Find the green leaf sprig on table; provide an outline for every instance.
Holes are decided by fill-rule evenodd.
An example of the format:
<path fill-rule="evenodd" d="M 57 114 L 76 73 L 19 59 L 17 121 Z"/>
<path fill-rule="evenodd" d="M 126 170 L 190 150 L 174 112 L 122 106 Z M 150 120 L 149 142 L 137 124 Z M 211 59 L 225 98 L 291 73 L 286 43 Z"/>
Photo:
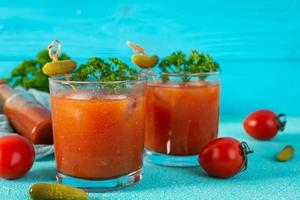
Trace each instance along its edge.
<path fill-rule="evenodd" d="M 42 68 L 47 62 L 51 62 L 51 60 L 48 53 L 48 50 L 41 50 L 37 55 L 35 59 L 27 60 L 25 60 L 12 70 L 11 74 L 12 75 L 8 78 L 3 79 L 13 87 L 21 86 L 26 89 L 33 88 L 34 88 L 41 91 L 49 92 L 49 88 L 48 77 L 42 72 Z M 61 60 L 65 60 L 70 59 L 68 55 L 64 54 L 60 54 L 62 55 L 58 58 Z"/>
<path fill-rule="evenodd" d="M 218 71 L 219 69 L 219 64 L 214 61 L 211 56 L 207 54 L 201 53 L 195 50 L 192 50 L 189 55 L 190 56 L 186 56 L 186 54 L 181 51 L 174 52 L 169 55 L 162 60 L 160 62 L 158 66 L 160 70 L 164 73 L 180 73 L 184 74 L 182 77 L 182 82 L 186 82 L 190 80 L 190 78 L 187 74 L 195 73 L 214 72 Z M 169 79 L 168 76 L 162 76 L 163 80 L 167 81 Z"/>
<path fill-rule="evenodd" d="M 79 67 L 77 71 L 71 74 L 71 80 L 76 81 L 84 81 L 88 80 L 97 81 L 116 81 L 133 80 L 137 78 L 138 76 L 138 71 L 130 67 L 125 63 L 119 59 L 117 58 L 109 58 L 108 61 L 105 61 L 100 58 L 96 57 L 92 57 L 86 62 L 88 63 L 83 64 Z"/>

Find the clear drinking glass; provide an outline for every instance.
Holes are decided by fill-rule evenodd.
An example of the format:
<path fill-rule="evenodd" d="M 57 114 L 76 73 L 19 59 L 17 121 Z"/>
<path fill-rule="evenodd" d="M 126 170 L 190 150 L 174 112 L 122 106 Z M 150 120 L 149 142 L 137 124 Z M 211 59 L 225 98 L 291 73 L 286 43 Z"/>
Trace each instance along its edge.
<path fill-rule="evenodd" d="M 58 182 L 76 187 L 82 188 L 90 192 L 97 192 L 114 190 L 129 186 L 134 184 L 141 180 L 142 172 L 144 141 L 145 92 L 145 86 L 146 82 L 144 78 L 140 78 L 133 80 L 106 82 L 99 82 L 67 81 L 62 77 L 50 78 L 50 84 L 51 106 L 53 126 L 54 142 Z"/>
<path fill-rule="evenodd" d="M 198 159 L 197 155 L 203 146 L 213 139 L 217 137 L 218 132 L 219 114 L 220 85 L 219 72 L 211 72 L 209 73 L 181 74 L 153 74 L 149 77 L 146 89 L 146 111 L 145 134 L 145 148 L 147 159 L 157 164 L 168 166 L 198 166 Z"/>

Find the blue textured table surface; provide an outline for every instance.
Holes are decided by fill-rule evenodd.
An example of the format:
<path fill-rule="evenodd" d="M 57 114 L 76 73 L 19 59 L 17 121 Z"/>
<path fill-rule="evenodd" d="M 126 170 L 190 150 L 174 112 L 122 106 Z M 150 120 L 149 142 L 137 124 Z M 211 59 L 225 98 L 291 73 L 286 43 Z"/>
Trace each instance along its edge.
<path fill-rule="evenodd" d="M 240 140 L 246 141 L 255 152 L 249 156 L 249 164 L 247 170 L 230 179 L 217 179 L 209 177 L 199 168 L 174 168 L 157 166 L 146 162 L 144 165 L 144 177 L 142 181 L 135 186 L 124 190 L 108 193 L 89 194 L 90 199 L 122 199 L 126 200 L 131 199 L 162 199 L 166 200 L 170 199 L 198 199 L 257 199 L 255 200 L 264 199 L 273 200 L 284 199 L 300 199 L 300 125 L 300 118 L 289 118 L 286 130 L 271 141 L 263 142 L 254 140 L 244 133 L 241 122 L 244 116 L 238 116 L 229 115 L 221 117 L 220 136 L 233 136 Z M 8 181 L 0 178 L 0 189 L 1 199 L 10 200 L 24 200 L 29 199 L 28 190 L 32 184 L 40 182 L 56 183 L 55 176 L 55 165 L 54 158 L 51 156 L 35 163 L 33 167 L 29 173 L 21 179 Z M 296 153 L 294 158 L 288 162 L 284 163 L 277 162 L 275 159 L 275 154 L 288 144 L 294 145 Z"/>

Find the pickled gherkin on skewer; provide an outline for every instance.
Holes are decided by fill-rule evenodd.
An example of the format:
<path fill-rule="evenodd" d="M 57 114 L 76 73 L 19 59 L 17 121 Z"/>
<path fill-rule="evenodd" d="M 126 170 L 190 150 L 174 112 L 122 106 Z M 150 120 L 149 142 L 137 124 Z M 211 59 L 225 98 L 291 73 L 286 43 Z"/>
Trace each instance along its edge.
<path fill-rule="evenodd" d="M 60 53 L 61 47 L 61 43 L 57 40 L 53 40 L 48 47 L 48 49 L 49 55 L 52 60 L 52 62 L 49 62 L 44 65 L 42 69 L 45 74 L 51 76 L 61 75 L 65 75 L 72 72 L 76 69 L 77 64 L 75 61 L 69 60 L 63 60 L 59 61 L 58 58 Z M 54 53 L 54 49 L 56 49 L 55 51 Z"/>
<path fill-rule="evenodd" d="M 64 60 L 60 61 L 55 61 L 48 63 L 45 64 L 42 69 L 44 73 L 45 74 L 49 76 L 63 75 L 66 74 L 73 72 L 76 68 L 76 62 L 69 60 Z"/>
<path fill-rule="evenodd" d="M 133 43 L 129 41 L 127 41 L 127 45 L 132 48 L 135 54 L 131 57 L 132 62 L 139 67 L 143 69 L 149 69 L 149 70 L 155 66 L 158 62 L 159 59 L 157 55 L 150 56 L 147 54 L 146 53 L 142 47 Z"/>
<path fill-rule="evenodd" d="M 133 55 L 131 58 L 132 62 L 139 67 L 143 69 L 147 69 L 152 68 L 158 63 L 158 56 L 154 56 L 138 55 Z"/>
<path fill-rule="evenodd" d="M 49 56 L 52 60 L 52 62 L 49 62 L 44 65 L 42 69 L 44 74 L 51 76 L 62 75 L 65 77 L 67 81 L 71 81 L 69 79 L 68 73 L 72 73 L 76 68 L 77 64 L 75 61 L 69 60 L 64 60 L 60 61 L 58 60 L 60 53 L 61 47 L 61 43 L 57 40 L 53 40 L 48 47 Z M 75 92 L 77 90 L 76 86 L 69 84 Z M 55 48 L 55 53 L 54 51 Z"/>

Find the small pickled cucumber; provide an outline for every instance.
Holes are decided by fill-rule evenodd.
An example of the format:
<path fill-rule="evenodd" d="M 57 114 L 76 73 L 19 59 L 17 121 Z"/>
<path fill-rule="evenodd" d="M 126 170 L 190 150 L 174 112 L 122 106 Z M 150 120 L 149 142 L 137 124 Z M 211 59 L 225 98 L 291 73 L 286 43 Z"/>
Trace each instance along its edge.
<path fill-rule="evenodd" d="M 158 60 L 158 56 L 154 56 L 140 55 L 133 55 L 131 58 L 133 63 L 139 67 L 144 69 L 144 68 L 148 69 L 153 67 L 157 64 Z"/>
<path fill-rule="evenodd" d="M 33 200 L 88 200 L 88 196 L 87 194 L 84 190 L 65 185 L 59 184 L 35 184 L 30 188 L 29 193 L 30 195 Z"/>
<path fill-rule="evenodd" d="M 60 61 L 56 61 L 50 62 L 45 64 L 42 69 L 44 74 L 49 75 L 47 76 L 61 75 L 73 72 L 76 68 L 76 62 L 69 60 L 62 60 Z"/>
<path fill-rule="evenodd" d="M 290 145 L 288 145 L 284 147 L 277 155 L 277 157 L 276 155 L 278 161 L 285 162 L 289 160 L 293 157 L 294 153 L 294 148 Z"/>

